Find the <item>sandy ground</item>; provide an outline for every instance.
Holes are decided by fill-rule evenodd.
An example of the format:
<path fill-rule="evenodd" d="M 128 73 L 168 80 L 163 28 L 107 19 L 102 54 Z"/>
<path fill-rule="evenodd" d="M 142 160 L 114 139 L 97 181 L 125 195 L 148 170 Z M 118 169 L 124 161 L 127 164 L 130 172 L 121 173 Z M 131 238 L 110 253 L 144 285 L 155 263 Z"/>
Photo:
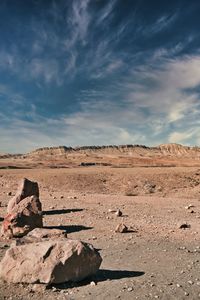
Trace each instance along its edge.
<path fill-rule="evenodd" d="M 90 243 L 100 250 L 103 261 L 100 271 L 94 276 L 83 282 L 75 284 L 71 283 L 39 290 L 34 290 L 33 285 L 11 284 L 0 282 L 0 299 L 110 299 L 195 299 L 200 299 L 200 169 L 196 167 L 154 168 L 122 168 L 100 167 L 83 167 L 85 168 L 52 169 L 0 170 L 0 200 L 3 204 L 0 208 L 0 217 L 5 216 L 6 206 L 11 196 L 7 196 L 9 192 L 15 193 L 19 180 L 24 177 L 38 182 L 40 189 L 40 198 L 43 205 L 45 227 L 62 228 L 66 230 L 69 238 L 77 238 Z M 123 221 L 131 230 L 127 233 L 115 233 L 116 226 Z M 11 241 L 0 240 L 0 258 L 2 258 Z M 123 214 L 122 218 L 115 216 L 109 209 L 120 209 Z M 180 229 L 179 225 L 186 222 L 192 226 L 188 229 Z M 184 208 L 190 204 L 194 206 L 189 209 Z M 90 283 L 95 281 L 95 285 Z"/>

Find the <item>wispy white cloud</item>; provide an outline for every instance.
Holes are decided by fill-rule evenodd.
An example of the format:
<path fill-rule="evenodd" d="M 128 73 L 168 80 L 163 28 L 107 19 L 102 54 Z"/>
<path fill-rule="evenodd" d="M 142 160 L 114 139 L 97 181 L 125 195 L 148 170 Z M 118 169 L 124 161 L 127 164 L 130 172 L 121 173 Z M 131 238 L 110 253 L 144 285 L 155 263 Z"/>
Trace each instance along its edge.
<path fill-rule="evenodd" d="M 62 79 L 60 75 L 59 65 L 56 59 L 46 59 L 48 60 L 43 59 L 32 59 L 32 61 L 30 63 L 30 67 L 28 67 L 27 73 L 30 68 L 30 74 L 33 79 L 42 78 L 46 84 L 47 83 L 56 82 L 58 85 L 62 83 Z"/>
<path fill-rule="evenodd" d="M 81 41 L 84 45 L 87 41 L 87 34 L 90 21 L 90 15 L 88 11 L 89 0 L 84 0 L 80 2 L 80 1 L 75 0 L 71 2 L 72 4 L 71 11 L 70 15 L 67 16 L 68 30 L 67 38 L 63 41 L 66 50 L 70 50 L 70 51 L 75 47 L 77 42 Z"/>
<path fill-rule="evenodd" d="M 166 61 L 165 64 L 154 69 L 151 67 L 142 68 L 134 72 L 133 73 L 132 78 L 137 78 L 136 83 L 133 80 L 132 89 L 130 80 L 128 85 L 129 89 L 128 101 L 134 103 L 136 107 L 143 109 L 148 109 L 150 114 L 152 117 L 156 114 L 164 114 L 166 122 L 174 122 L 183 119 L 185 115 L 194 114 L 198 111 L 196 109 L 198 105 L 199 97 L 196 93 L 189 94 L 184 91 L 187 89 L 191 89 L 200 84 L 200 56 L 195 56 L 193 57 L 187 57 L 177 60 Z"/>
<path fill-rule="evenodd" d="M 161 32 L 166 29 L 174 23 L 179 14 L 177 11 L 176 13 L 175 13 L 171 15 L 165 15 L 159 16 L 157 20 L 152 24 L 147 26 L 144 25 L 140 27 L 140 34 L 142 34 L 146 36 L 154 35 Z"/>
<path fill-rule="evenodd" d="M 197 127 L 193 127 L 195 128 L 186 129 L 183 131 L 175 131 L 171 133 L 170 132 L 169 138 L 169 142 L 172 143 L 187 143 L 189 145 L 194 145 L 194 140 L 198 146 L 199 142 L 200 142 L 200 136 L 199 129 Z"/>
<path fill-rule="evenodd" d="M 105 22 L 105 21 L 109 16 L 110 18 L 110 15 L 113 10 L 116 3 L 116 0 L 110 0 L 103 10 L 103 11 L 100 15 L 97 21 L 97 24 L 99 24 L 103 22 Z"/>

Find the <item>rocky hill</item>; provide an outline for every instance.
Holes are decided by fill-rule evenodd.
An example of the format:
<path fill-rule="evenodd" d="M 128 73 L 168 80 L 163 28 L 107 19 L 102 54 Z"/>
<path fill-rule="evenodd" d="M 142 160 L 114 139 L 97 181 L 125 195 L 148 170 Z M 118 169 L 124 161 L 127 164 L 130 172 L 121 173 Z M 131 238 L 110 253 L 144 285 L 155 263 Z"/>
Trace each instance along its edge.
<path fill-rule="evenodd" d="M 153 166 L 196 166 L 200 167 L 200 147 L 191 147 L 178 144 L 164 144 L 154 147 L 149 147 L 142 145 L 132 145 L 123 145 L 93 146 L 71 147 L 62 146 L 56 147 L 48 147 L 40 148 L 26 154 L 20 155 L 16 155 L 4 154 L 0 155 L 0 168 L 66 168 L 82 166 L 107 166 L 118 167 Z"/>
<path fill-rule="evenodd" d="M 27 156 L 32 157 L 40 157 L 45 156 L 50 157 L 54 156 L 59 157 L 65 156 L 71 154 L 89 155 L 92 154 L 116 155 L 139 156 L 155 157 L 160 156 L 183 157 L 200 158 L 200 147 L 193 147 L 185 146 L 178 144 L 162 144 L 158 146 L 154 147 L 148 147 L 144 145 L 133 145 L 129 144 L 127 145 L 123 145 L 115 146 L 117 145 L 99 146 L 93 146 L 71 147 L 62 146 L 56 147 L 46 147 L 37 149 L 27 154 Z"/>

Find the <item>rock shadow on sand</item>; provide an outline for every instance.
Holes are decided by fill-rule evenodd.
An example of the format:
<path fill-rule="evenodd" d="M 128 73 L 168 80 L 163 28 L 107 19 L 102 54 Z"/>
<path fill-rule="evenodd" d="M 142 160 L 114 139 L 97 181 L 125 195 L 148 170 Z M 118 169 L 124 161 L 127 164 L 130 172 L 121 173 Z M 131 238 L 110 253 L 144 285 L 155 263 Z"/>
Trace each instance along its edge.
<path fill-rule="evenodd" d="M 67 234 L 77 232 L 84 230 L 88 230 L 93 229 L 93 227 L 89 227 L 81 225 L 63 225 L 59 226 L 45 226 L 42 228 L 51 229 L 58 229 L 66 231 Z"/>
<path fill-rule="evenodd" d="M 146 273 L 142 271 L 138 271 L 120 270 L 114 270 L 100 269 L 96 274 L 93 279 L 98 282 L 109 280 L 117 280 L 125 278 L 130 278 L 137 277 L 141 276 L 145 274 Z"/>
<path fill-rule="evenodd" d="M 53 288 L 51 287 L 54 286 L 59 289 L 66 289 L 75 287 L 88 285 L 92 281 L 96 282 L 96 283 L 105 281 L 110 280 L 118 280 L 126 278 L 132 278 L 142 276 L 146 273 L 142 271 L 138 271 L 120 270 L 114 270 L 100 269 L 96 274 L 86 279 L 79 282 L 68 282 L 60 284 L 50 285 L 49 288 Z"/>
<path fill-rule="evenodd" d="M 55 210 L 57 209 L 53 210 L 43 211 L 43 215 L 50 215 L 65 214 L 75 212 L 79 212 L 84 210 L 85 209 L 81 209 L 77 208 L 78 209 L 65 209 Z"/>
<path fill-rule="evenodd" d="M 3 222 L 4 218 L 0 217 L 0 222 Z"/>

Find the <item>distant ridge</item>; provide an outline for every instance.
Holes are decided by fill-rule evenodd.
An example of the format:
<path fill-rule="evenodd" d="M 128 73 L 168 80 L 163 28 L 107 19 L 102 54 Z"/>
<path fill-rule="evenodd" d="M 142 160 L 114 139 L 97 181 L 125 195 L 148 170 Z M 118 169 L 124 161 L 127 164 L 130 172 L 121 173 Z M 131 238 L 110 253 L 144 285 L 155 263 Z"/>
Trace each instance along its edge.
<path fill-rule="evenodd" d="M 180 144 L 172 143 L 168 143 L 164 144 L 161 144 L 157 146 L 148 146 L 136 144 L 114 145 L 90 146 L 83 146 L 69 147 L 65 146 L 45 147 L 39 148 L 25 154 L 18 154 L 0 153 L 0 159 L 11 158 L 30 157 L 34 158 L 39 157 L 60 157 L 73 154 L 87 155 L 121 155 L 129 157 L 131 156 L 138 157 L 154 157 L 167 156 L 180 158 L 181 157 L 194 158 L 200 159 L 200 147 L 194 146 L 185 146 Z"/>
<path fill-rule="evenodd" d="M 46 156 L 59 155 L 63 155 L 72 153 L 89 154 L 93 153 L 111 154 L 127 154 L 132 155 L 130 154 L 149 156 L 156 156 L 160 155 L 169 156 L 189 156 L 193 157 L 196 156 L 200 156 L 200 147 L 196 147 L 184 146 L 180 144 L 170 143 L 172 144 L 162 144 L 158 146 L 148 147 L 148 146 L 136 144 L 136 145 L 129 144 L 123 145 L 113 145 L 91 146 L 85 146 L 69 147 L 65 146 L 51 147 L 47 147 L 39 148 L 27 154 L 29 156 L 39 156 L 43 155 Z"/>

